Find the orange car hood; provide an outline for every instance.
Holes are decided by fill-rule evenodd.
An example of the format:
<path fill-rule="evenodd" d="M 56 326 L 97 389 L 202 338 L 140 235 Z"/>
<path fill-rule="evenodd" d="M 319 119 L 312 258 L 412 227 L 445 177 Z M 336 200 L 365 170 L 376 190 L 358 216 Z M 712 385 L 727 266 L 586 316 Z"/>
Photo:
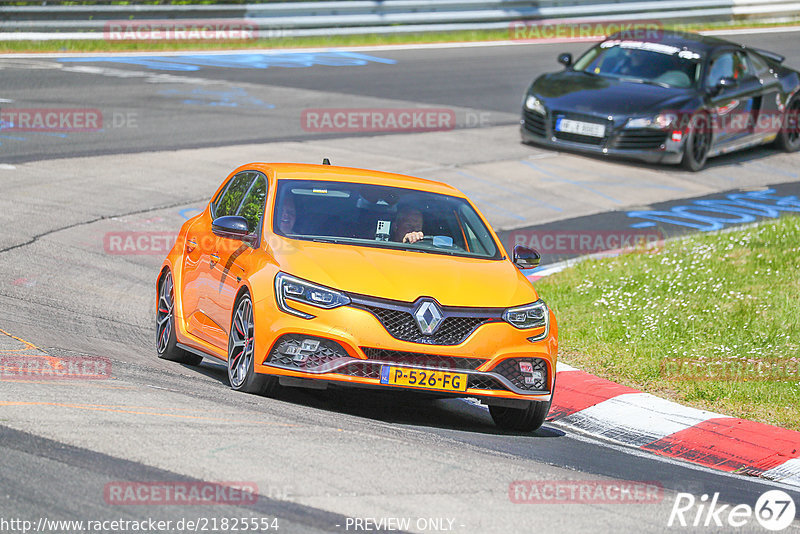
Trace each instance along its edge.
<path fill-rule="evenodd" d="M 283 246 L 275 247 L 274 254 L 282 271 L 313 282 L 348 292 L 410 302 L 422 296 L 433 297 L 443 305 L 479 307 L 506 307 L 533 302 L 538 298 L 531 284 L 509 260 L 485 260 L 429 253 L 323 243 L 278 238 Z"/>

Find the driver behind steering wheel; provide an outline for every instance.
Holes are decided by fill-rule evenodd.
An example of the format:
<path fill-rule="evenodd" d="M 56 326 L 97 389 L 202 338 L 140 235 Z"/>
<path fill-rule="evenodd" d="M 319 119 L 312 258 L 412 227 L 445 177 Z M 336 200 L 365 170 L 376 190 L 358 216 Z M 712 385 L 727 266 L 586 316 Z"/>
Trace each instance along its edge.
<path fill-rule="evenodd" d="M 423 222 L 423 215 L 421 210 L 411 207 L 403 207 L 398 211 L 395 222 L 392 226 L 392 232 L 391 237 L 392 241 L 412 244 L 423 239 L 425 234 L 422 232 Z"/>

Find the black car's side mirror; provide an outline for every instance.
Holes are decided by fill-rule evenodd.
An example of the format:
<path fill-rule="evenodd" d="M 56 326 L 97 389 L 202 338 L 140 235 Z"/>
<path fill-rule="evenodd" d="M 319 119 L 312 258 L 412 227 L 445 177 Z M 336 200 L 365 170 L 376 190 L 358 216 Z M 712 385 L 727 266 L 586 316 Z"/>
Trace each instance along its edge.
<path fill-rule="evenodd" d="M 249 235 L 249 231 L 247 221 L 244 217 L 238 216 L 221 216 L 212 221 L 212 232 L 219 237 L 242 240 L 246 240 Z"/>
<path fill-rule="evenodd" d="M 557 58 L 558 62 L 562 64 L 567 67 L 571 67 L 572 65 L 573 60 L 572 55 L 571 53 L 562 53 Z"/>
<path fill-rule="evenodd" d="M 724 77 L 719 80 L 717 84 L 713 89 L 713 94 L 716 95 L 721 93 L 727 89 L 733 89 L 737 88 L 739 84 L 738 80 L 732 77 Z"/>
<path fill-rule="evenodd" d="M 539 266 L 541 255 L 534 249 L 529 248 L 522 245 L 516 245 L 513 250 L 513 262 L 519 269 L 531 269 Z"/>

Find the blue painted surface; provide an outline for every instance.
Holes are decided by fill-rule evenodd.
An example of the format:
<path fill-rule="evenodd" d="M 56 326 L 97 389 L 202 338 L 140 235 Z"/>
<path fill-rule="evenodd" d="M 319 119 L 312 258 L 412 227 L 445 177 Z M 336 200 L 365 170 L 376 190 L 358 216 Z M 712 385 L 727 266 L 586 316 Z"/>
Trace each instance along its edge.
<path fill-rule="evenodd" d="M 658 223 L 683 227 L 707 232 L 721 229 L 729 225 L 754 222 L 759 218 L 776 218 L 785 212 L 800 212 L 800 202 L 795 195 L 779 196 L 773 188 L 768 190 L 729 194 L 723 199 L 694 200 L 690 204 L 674 206 L 668 210 L 638 211 L 627 212 L 627 217 L 642 220 L 629 226 L 633 228 L 644 228 L 654 226 Z"/>
<path fill-rule="evenodd" d="M 24 136 L 19 134 L 23 132 L 14 132 L 15 124 L 12 122 L 0 120 L 0 131 L 4 130 L 9 133 L 0 133 L 0 140 L 17 141 L 21 141 L 23 142 L 29 140 L 29 136 L 42 135 L 64 139 L 68 138 L 68 134 L 61 132 L 49 132 L 27 131 L 24 132 Z M 0 147 L 4 143 L 0 141 Z"/>
<path fill-rule="evenodd" d="M 187 220 L 202 212 L 204 208 L 203 209 L 197 208 L 186 208 L 179 211 L 179 213 L 183 218 Z"/>
<path fill-rule="evenodd" d="M 212 106 L 227 107 L 256 107 L 264 109 L 273 109 L 275 106 L 249 95 L 243 88 L 233 88 L 229 90 L 215 90 L 202 88 L 191 89 L 166 89 L 158 92 L 161 95 L 183 98 L 182 103 L 188 105 Z"/>
<path fill-rule="evenodd" d="M 249 69 L 265 69 L 270 67 L 301 68 L 316 66 L 361 66 L 371 63 L 396 64 L 395 60 L 354 52 L 330 50 L 322 52 L 300 52 L 233 54 L 191 54 L 171 56 L 97 57 L 62 58 L 57 61 L 65 63 L 110 63 L 136 65 L 163 71 L 198 71 L 205 67 Z"/>

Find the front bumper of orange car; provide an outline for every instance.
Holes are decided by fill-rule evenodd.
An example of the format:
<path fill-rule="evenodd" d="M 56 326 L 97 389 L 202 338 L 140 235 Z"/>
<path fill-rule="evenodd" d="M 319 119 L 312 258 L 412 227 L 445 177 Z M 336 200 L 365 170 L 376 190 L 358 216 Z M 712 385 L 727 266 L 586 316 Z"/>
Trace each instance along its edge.
<path fill-rule="evenodd" d="M 439 307 L 446 318 L 434 335 L 422 335 L 414 322 L 412 312 L 419 303 L 402 303 L 358 295 L 350 295 L 352 300 L 349 304 L 331 309 L 323 309 L 299 302 L 291 302 L 292 308 L 312 316 L 308 319 L 284 313 L 276 308 L 274 298 L 267 298 L 255 303 L 256 338 L 254 372 L 281 376 L 284 381 L 298 385 L 307 379 L 313 388 L 332 384 L 362 387 L 413 389 L 443 396 L 479 397 L 486 404 L 517 406 L 523 401 L 549 401 L 553 390 L 557 356 L 557 328 L 554 314 L 548 309 L 549 320 L 546 327 L 519 329 L 502 319 L 502 309 L 458 308 Z"/>

